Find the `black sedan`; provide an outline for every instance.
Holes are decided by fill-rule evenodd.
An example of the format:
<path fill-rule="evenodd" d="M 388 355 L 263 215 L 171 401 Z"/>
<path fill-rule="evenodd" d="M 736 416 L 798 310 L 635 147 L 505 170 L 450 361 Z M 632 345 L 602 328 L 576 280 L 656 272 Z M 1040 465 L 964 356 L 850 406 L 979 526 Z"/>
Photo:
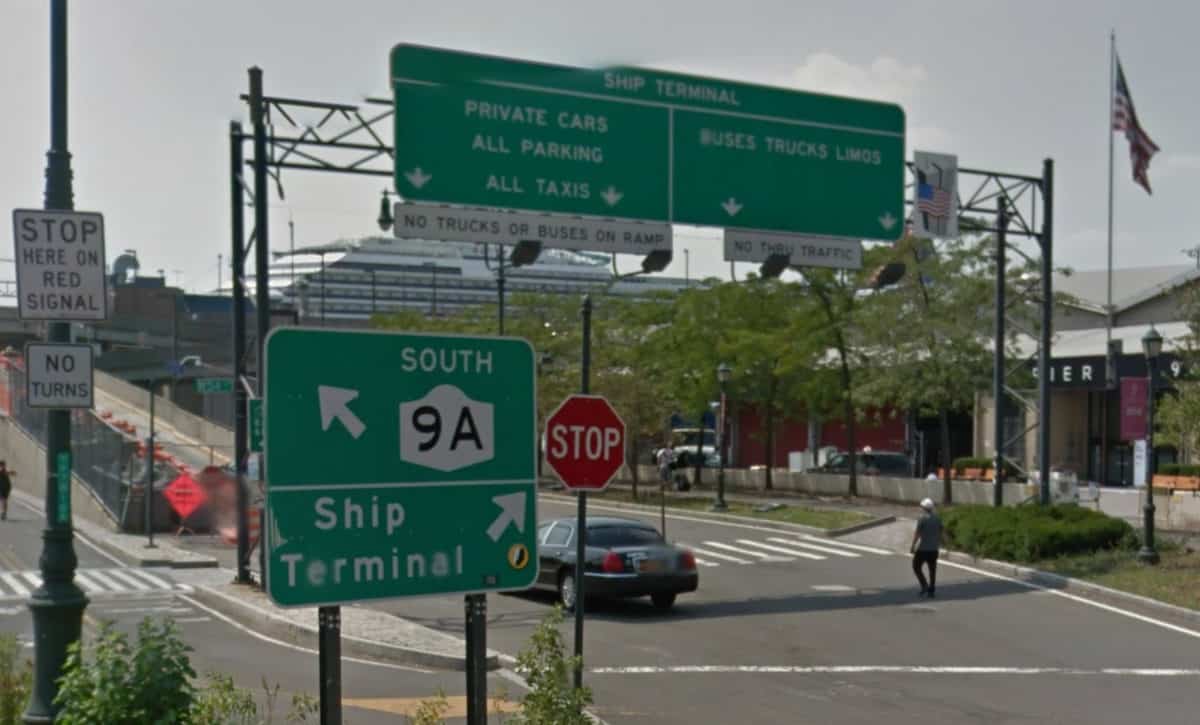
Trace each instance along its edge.
<path fill-rule="evenodd" d="M 585 591 L 587 596 L 625 598 L 649 595 L 654 605 L 663 610 L 672 607 L 679 593 L 696 591 L 698 584 L 698 575 L 694 556 L 691 552 L 668 543 L 654 527 L 639 520 L 610 517 L 588 517 L 587 524 L 585 572 Z M 538 539 L 540 568 L 536 587 L 555 591 L 565 608 L 573 609 L 576 599 L 576 518 L 564 518 L 543 522 L 538 528 Z"/>

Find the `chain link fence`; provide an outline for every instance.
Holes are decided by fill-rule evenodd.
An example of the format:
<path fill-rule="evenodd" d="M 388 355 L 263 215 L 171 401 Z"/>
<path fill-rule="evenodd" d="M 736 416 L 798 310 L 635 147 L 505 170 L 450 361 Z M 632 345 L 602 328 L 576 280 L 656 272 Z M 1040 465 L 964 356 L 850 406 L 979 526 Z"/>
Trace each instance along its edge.
<path fill-rule="evenodd" d="M 145 531 L 143 496 L 146 467 L 143 445 L 111 427 L 91 410 L 73 410 L 71 418 L 72 471 L 75 475 L 84 481 L 96 498 L 125 531 Z M 11 364 L 7 369 L 12 420 L 42 445 L 46 445 L 47 409 L 29 407 L 27 399 L 26 371 Z M 155 499 L 161 499 L 161 489 L 178 474 L 172 467 L 158 460 L 155 465 L 154 480 Z M 156 503 L 153 509 L 157 515 L 152 525 L 156 531 L 168 530 L 172 523 L 165 514 L 165 507 Z"/>

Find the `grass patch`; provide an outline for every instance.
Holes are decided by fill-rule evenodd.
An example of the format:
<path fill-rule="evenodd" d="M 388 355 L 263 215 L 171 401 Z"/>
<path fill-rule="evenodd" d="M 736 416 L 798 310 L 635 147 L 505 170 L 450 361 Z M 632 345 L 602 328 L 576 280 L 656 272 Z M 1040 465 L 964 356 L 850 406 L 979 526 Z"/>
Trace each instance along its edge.
<path fill-rule="evenodd" d="M 1200 553 L 1169 544 L 1159 548 L 1161 560 L 1157 566 L 1147 566 L 1137 561 L 1136 550 L 1118 550 L 1102 551 L 1091 554 L 1066 556 L 1036 562 L 1036 567 L 1043 570 L 1096 583 L 1105 586 L 1183 607 L 1200 610 Z"/>
<path fill-rule="evenodd" d="M 872 520 L 871 516 L 859 512 L 831 509 L 817 509 L 800 506 L 788 505 L 769 511 L 756 511 L 754 507 L 764 504 L 754 504 L 738 501 L 727 501 L 728 513 L 765 520 L 792 523 L 823 529 L 839 529 Z M 633 502 L 654 506 L 660 505 L 658 491 L 643 492 L 635 502 L 630 491 L 619 489 L 610 489 L 604 493 L 590 495 L 588 500 L 597 500 L 619 502 Z M 673 494 L 666 497 L 666 505 L 668 509 L 708 512 L 714 500 L 714 496 L 682 496 Z"/>

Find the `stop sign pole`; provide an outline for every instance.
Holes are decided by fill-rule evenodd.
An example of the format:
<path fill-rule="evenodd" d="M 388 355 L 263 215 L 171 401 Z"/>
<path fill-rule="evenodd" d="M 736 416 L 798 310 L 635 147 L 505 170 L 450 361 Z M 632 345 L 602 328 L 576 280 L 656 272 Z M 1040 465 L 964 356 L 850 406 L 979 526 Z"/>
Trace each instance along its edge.
<path fill-rule="evenodd" d="M 586 542 L 587 531 L 586 524 L 587 492 L 581 488 L 578 493 L 576 552 L 575 639 L 574 655 L 576 659 L 574 682 L 576 690 L 583 687 L 583 664 Z M 592 302 L 589 294 L 584 294 L 581 306 L 582 329 L 581 378 L 581 393 L 585 395 L 590 392 L 591 317 L 592 311 Z"/>

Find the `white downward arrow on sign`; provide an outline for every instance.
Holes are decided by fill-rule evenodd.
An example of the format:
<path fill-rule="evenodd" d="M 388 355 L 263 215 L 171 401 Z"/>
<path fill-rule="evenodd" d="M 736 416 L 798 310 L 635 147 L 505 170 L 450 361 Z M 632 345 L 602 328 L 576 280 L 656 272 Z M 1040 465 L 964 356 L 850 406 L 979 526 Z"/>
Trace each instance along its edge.
<path fill-rule="evenodd" d="M 493 497 L 492 501 L 502 509 L 501 513 L 487 529 L 487 535 L 495 542 L 499 540 L 511 522 L 519 533 L 523 533 L 525 522 L 525 511 L 526 493 L 522 492 Z"/>
<path fill-rule="evenodd" d="M 419 166 L 414 169 L 404 173 L 405 177 L 415 189 L 420 189 L 432 179 L 432 175 L 424 173 Z"/>
<path fill-rule="evenodd" d="M 601 195 L 608 206 L 615 206 L 623 198 L 623 194 L 615 189 L 611 184 Z"/>
<path fill-rule="evenodd" d="M 732 196 L 729 199 L 721 204 L 722 208 L 732 217 L 737 215 L 743 207 L 743 205 L 738 203 Z"/>
<path fill-rule="evenodd" d="M 365 424 L 349 409 L 348 404 L 359 396 L 359 391 L 350 389 L 328 386 L 318 386 L 318 393 L 322 430 L 327 432 L 335 418 L 341 420 L 342 424 L 354 439 L 359 438 L 366 429 Z"/>
<path fill-rule="evenodd" d="M 878 220 L 882 227 L 886 230 L 890 230 L 896 223 L 896 218 L 889 212 L 885 212 L 884 215 L 880 216 Z"/>

